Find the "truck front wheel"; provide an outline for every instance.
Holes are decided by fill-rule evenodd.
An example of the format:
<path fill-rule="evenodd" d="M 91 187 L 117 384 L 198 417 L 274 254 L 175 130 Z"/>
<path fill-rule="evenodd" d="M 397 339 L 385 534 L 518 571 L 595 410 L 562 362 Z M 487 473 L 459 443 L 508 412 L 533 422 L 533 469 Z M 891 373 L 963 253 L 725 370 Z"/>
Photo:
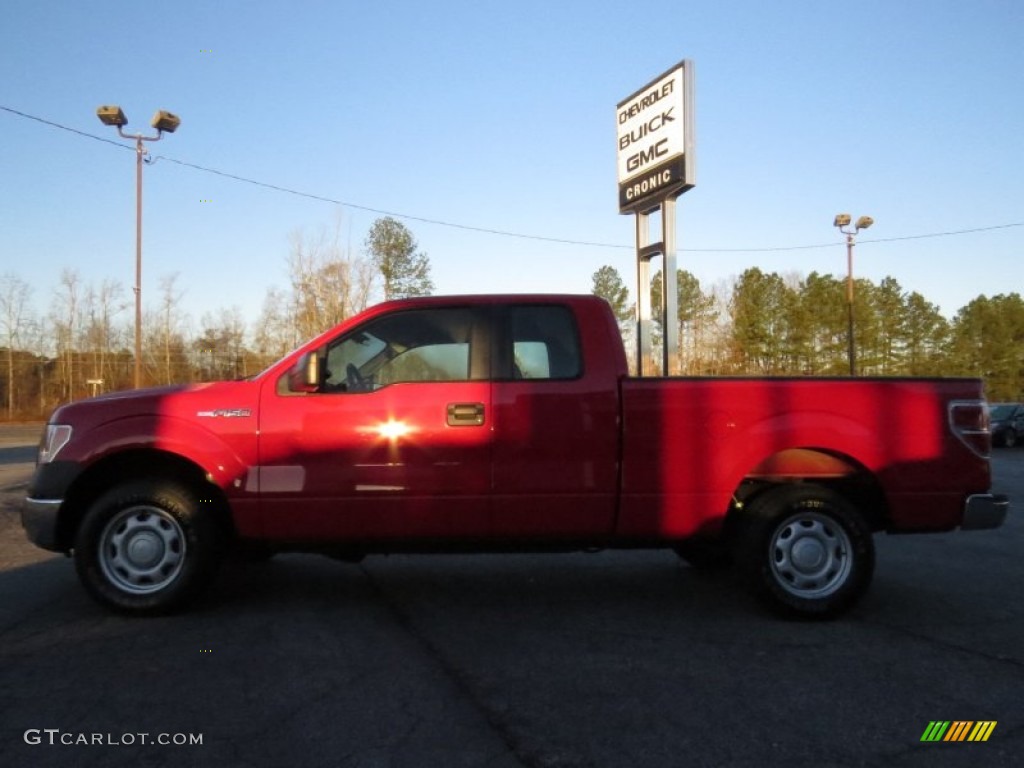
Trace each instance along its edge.
<path fill-rule="evenodd" d="M 873 534 L 861 514 L 842 496 L 824 487 L 811 484 L 780 486 L 752 500 L 741 525 L 737 543 L 737 563 L 755 593 L 776 610 L 788 615 L 812 618 L 832 618 L 846 611 L 864 594 L 872 578 L 874 566 Z"/>
<path fill-rule="evenodd" d="M 181 605 L 208 583 L 214 572 L 218 560 L 217 523 L 206 510 L 200 511 L 195 495 L 186 488 L 174 483 L 152 481 L 118 486 L 101 496 L 87 511 L 76 535 L 74 551 L 78 575 L 89 594 L 104 606 L 123 612 L 141 615 L 165 613 Z"/>

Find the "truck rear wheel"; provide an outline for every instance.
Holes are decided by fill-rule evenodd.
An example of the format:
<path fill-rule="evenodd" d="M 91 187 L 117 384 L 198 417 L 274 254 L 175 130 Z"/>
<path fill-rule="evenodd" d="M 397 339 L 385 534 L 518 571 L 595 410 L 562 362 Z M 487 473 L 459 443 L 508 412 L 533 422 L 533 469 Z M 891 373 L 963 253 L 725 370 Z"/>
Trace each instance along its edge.
<path fill-rule="evenodd" d="M 846 611 L 864 594 L 872 579 L 874 566 L 874 550 L 871 530 L 860 513 L 842 496 L 824 487 L 812 484 L 780 486 L 754 499 L 742 521 L 737 541 L 737 563 L 753 591 L 774 609 L 784 614 L 809 618 L 832 618 Z"/>
<path fill-rule="evenodd" d="M 219 556 L 217 523 L 205 509 L 201 514 L 195 495 L 176 483 L 151 481 L 118 486 L 104 494 L 89 508 L 77 532 L 74 549 L 77 572 L 88 593 L 101 604 L 118 611 L 140 615 L 165 613 L 183 604 L 208 583 L 214 572 Z"/>

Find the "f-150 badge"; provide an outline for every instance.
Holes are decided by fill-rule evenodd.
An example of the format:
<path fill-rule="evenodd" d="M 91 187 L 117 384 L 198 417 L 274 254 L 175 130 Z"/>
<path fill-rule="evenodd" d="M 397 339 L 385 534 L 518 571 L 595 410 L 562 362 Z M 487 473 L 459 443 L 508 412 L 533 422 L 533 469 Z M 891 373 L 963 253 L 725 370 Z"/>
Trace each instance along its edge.
<path fill-rule="evenodd" d="M 246 408 L 240 408 L 236 409 L 220 409 L 201 411 L 197 412 L 197 417 L 217 418 L 220 417 L 226 418 L 249 417 L 251 414 L 251 410 Z"/>

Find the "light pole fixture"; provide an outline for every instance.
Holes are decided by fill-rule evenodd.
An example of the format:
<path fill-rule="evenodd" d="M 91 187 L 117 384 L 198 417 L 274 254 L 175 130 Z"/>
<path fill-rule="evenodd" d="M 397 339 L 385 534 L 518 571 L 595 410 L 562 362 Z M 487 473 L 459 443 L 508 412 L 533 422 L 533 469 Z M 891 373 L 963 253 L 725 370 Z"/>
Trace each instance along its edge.
<path fill-rule="evenodd" d="M 137 196 L 136 205 L 136 272 L 134 289 L 135 297 L 135 315 L 134 388 L 141 387 L 141 328 L 142 324 L 141 293 L 142 245 L 142 166 L 147 154 L 142 142 L 160 140 L 164 132 L 173 133 L 181 123 L 179 117 L 167 111 L 157 110 L 150 123 L 158 131 L 156 136 L 148 137 L 141 134 L 127 134 L 122 130 L 128 121 L 120 107 L 116 105 L 104 105 L 97 108 L 97 116 L 104 125 L 115 127 L 122 138 L 136 140 L 136 176 Z"/>
<path fill-rule="evenodd" d="M 854 303 L 853 264 L 853 248 L 855 244 L 855 236 L 860 230 L 869 228 L 873 223 L 873 219 L 868 216 L 862 216 L 857 219 L 853 230 L 845 229 L 852 223 L 850 214 L 841 213 L 836 215 L 833 224 L 842 233 L 846 235 L 848 271 L 847 284 L 848 326 L 847 330 L 849 371 L 850 376 L 856 376 L 856 364 L 854 334 Z"/>

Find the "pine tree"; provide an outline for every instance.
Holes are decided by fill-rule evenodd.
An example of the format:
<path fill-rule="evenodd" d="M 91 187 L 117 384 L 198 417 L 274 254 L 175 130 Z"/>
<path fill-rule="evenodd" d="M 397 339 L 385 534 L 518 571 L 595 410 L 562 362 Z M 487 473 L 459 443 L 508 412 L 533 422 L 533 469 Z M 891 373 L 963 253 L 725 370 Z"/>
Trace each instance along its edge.
<path fill-rule="evenodd" d="M 429 295 L 435 288 L 430 275 L 431 267 L 428 255 L 417 251 L 417 243 L 409 229 L 392 217 L 385 217 L 374 221 L 366 240 L 366 247 L 373 263 L 383 279 L 384 300 Z"/>

